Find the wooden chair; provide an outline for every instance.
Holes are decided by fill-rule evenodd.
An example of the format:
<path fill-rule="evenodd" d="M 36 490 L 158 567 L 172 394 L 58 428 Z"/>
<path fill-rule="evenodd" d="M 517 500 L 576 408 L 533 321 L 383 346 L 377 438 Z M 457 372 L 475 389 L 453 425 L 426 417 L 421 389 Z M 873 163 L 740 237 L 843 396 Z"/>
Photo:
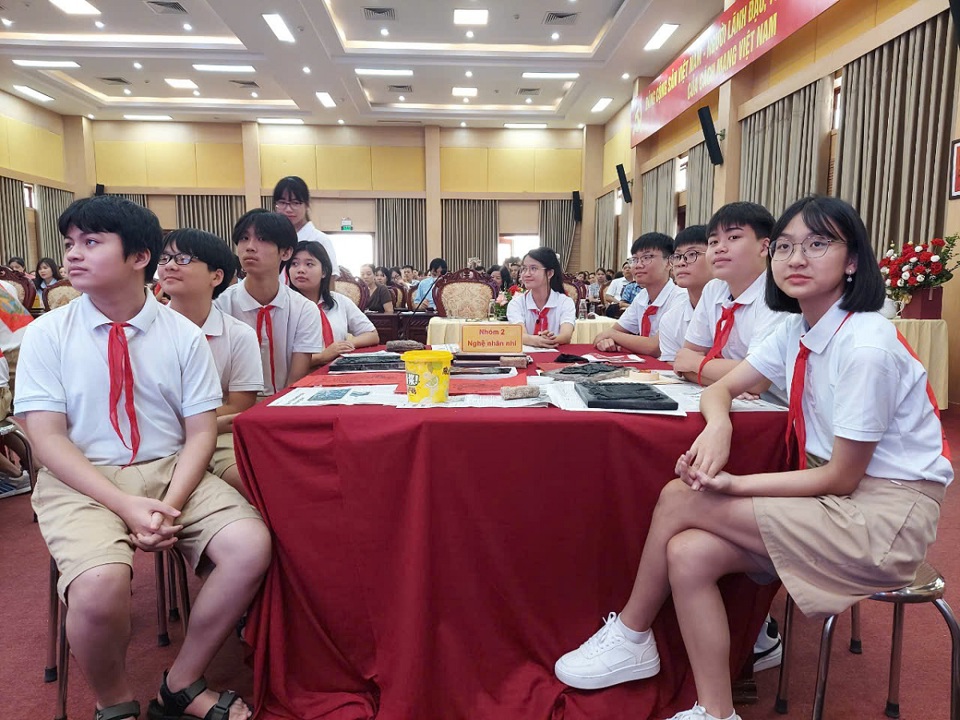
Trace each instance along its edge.
<path fill-rule="evenodd" d="M 391 293 L 393 297 L 394 311 L 397 312 L 407 307 L 407 291 L 405 287 L 389 284 L 386 287 Z"/>
<path fill-rule="evenodd" d="M 369 290 L 364 283 L 352 277 L 344 277 L 342 274 L 336 281 L 333 290 L 348 297 L 361 310 L 365 310 L 369 300 Z"/>
<path fill-rule="evenodd" d="M 608 281 L 599 285 L 599 307 L 602 308 L 606 306 L 606 302 L 605 298 L 607 290 L 612 281 Z"/>
<path fill-rule="evenodd" d="M 587 299 L 587 287 L 583 282 L 572 275 L 568 274 L 564 274 L 563 278 L 564 290 L 567 295 L 572 299 L 576 307 L 579 307 L 579 301 Z"/>
<path fill-rule="evenodd" d="M 6 281 L 14 286 L 17 292 L 18 300 L 29 310 L 32 308 L 36 298 L 37 292 L 35 284 L 26 274 L 16 271 L 9 267 L 5 266 L 0 266 L 0 281 Z"/>
<path fill-rule="evenodd" d="M 442 317 L 473 319 L 485 319 L 488 314 L 490 301 L 497 296 L 499 287 L 492 278 L 481 271 L 466 269 L 446 274 L 437 279 L 432 289 L 433 297 L 438 313 Z"/>
<path fill-rule="evenodd" d="M 42 292 L 42 303 L 45 309 L 49 311 L 65 305 L 82 294 L 78 290 L 74 289 L 68 279 L 62 279 L 50 286 L 44 288 Z"/>

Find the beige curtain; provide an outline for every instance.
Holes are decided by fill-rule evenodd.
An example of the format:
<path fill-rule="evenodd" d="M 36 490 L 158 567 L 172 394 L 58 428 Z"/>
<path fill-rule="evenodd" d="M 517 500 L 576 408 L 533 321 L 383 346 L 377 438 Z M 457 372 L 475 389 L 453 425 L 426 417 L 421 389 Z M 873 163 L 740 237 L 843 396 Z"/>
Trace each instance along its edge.
<path fill-rule="evenodd" d="M 740 184 L 740 199 L 762 204 L 776 217 L 798 199 L 811 193 L 826 192 L 829 160 L 829 139 L 832 103 L 832 78 L 824 78 L 780 100 L 743 120 L 741 124 L 742 134 Z"/>
<path fill-rule="evenodd" d="M 550 248 L 560 255 L 560 263 L 562 268 L 568 268 L 577 223 L 573 215 L 573 200 L 541 200 L 539 210 L 539 232 L 541 246 Z"/>
<path fill-rule="evenodd" d="M 272 195 L 261 196 L 261 208 L 267 210 L 271 212 L 275 212 L 275 206 Z"/>
<path fill-rule="evenodd" d="M 949 172 L 949 149 L 957 76 L 957 47 L 949 14 L 944 12 L 847 65 L 843 70 L 842 109 L 836 165 L 835 194 L 851 203 L 861 214 L 879 256 L 892 244 L 898 246 L 907 241 L 924 241 L 943 233 Z"/>
<path fill-rule="evenodd" d="M 398 267 L 408 263 L 416 268 L 425 268 L 428 262 L 426 255 L 426 203 L 425 199 L 405 198 L 376 199 L 377 229 L 375 255 L 378 264 L 389 267 Z"/>
<path fill-rule="evenodd" d="M 35 184 L 34 188 L 37 218 L 37 225 L 40 257 L 47 257 L 57 260 L 58 264 L 62 264 L 63 248 L 62 236 L 59 231 L 58 224 L 59 217 L 74 200 L 74 193 Z"/>
<path fill-rule="evenodd" d="M 0 177 L 0 262 L 5 263 L 11 256 L 17 256 L 28 259 L 28 252 L 26 209 L 24 194 L 24 187 L 21 181 L 5 177 Z"/>
<path fill-rule="evenodd" d="M 497 260 L 498 240 L 498 202 L 494 200 L 447 199 L 442 201 L 442 222 L 443 226 L 442 253 L 451 271 L 466 268 L 468 258 L 477 257 L 486 268 Z"/>
<path fill-rule="evenodd" d="M 229 243 L 235 223 L 245 211 L 245 200 L 243 196 L 212 195 L 177 195 L 176 200 L 178 227 L 183 228 L 194 228 L 212 233 Z"/>
<path fill-rule="evenodd" d="M 713 209 L 714 183 L 715 166 L 711 163 L 705 143 L 700 143 L 689 150 L 687 165 L 687 189 L 686 222 L 687 226 L 706 224 L 712 215 Z"/>
<path fill-rule="evenodd" d="M 642 202 L 641 233 L 660 232 L 672 236 L 676 234 L 676 159 L 671 159 L 641 176 L 642 188 Z"/>
<path fill-rule="evenodd" d="M 107 193 L 109 195 L 128 200 L 144 207 L 147 207 L 148 203 L 148 195 L 141 193 Z"/>
<path fill-rule="evenodd" d="M 595 230 L 596 236 L 595 267 L 611 268 L 617 266 L 616 229 L 618 218 L 615 214 L 615 191 L 611 191 L 596 200 L 596 211 Z"/>

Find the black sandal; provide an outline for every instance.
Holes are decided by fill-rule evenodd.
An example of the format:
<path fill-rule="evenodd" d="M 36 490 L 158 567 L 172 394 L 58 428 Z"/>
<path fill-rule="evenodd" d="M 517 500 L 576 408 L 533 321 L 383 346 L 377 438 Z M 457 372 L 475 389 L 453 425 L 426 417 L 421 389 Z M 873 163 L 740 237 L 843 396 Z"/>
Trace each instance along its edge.
<path fill-rule="evenodd" d="M 221 692 L 217 702 L 206 714 L 203 718 L 185 714 L 186 708 L 208 687 L 206 680 L 202 677 L 189 686 L 175 693 L 170 691 L 166 683 L 167 675 L 165 670 L 159 693 L 162 700 L 162 705 L 155 699 L 151 700 L 148 710 L 148 720 L 228 720 L 232 704 L 240 697 L 237 693 L 231 690 Z"/>
<path fill-rule="evenodd" d="M 94 720 L 122 720 L 126 718 L 139 718 L 141 711 L 140 704 L 136 701 L 128 701 L 101 709 L 95 710 Z"/>

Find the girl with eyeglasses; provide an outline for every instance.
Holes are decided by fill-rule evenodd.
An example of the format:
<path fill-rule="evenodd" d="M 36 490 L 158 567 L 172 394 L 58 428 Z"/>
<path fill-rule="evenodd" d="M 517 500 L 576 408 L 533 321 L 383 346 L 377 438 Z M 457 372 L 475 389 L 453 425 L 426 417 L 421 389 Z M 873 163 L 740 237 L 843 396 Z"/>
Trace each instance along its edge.
<path fill-rule="evenodd" d="M 302 178 L 295 176 L 287 176 L 278 181 L 273 192 L 274 210 L 288 218 L 294 226 L 297 233 L 298 242 L 307 241 L 319 242 L 325 249 L 332 265 L 334 278 L 339 275 L 339 267 L 332 239 L 315 227 L 309 217 L 310 201 L 310 193 L 307 185 Z"/>
<path fill-rule="evenodd" d="M 562 268 L 555 252 L 549 248 L 541 247 L 530 251 L 521 261 L 519 277 L 527 291 L 513 297 L 507 307 L 507 322 L 524 324 L 523 344 L 534 347 L 553 348 L 570 342 L 576 320 L 576 307 L 564 290 Z"/>

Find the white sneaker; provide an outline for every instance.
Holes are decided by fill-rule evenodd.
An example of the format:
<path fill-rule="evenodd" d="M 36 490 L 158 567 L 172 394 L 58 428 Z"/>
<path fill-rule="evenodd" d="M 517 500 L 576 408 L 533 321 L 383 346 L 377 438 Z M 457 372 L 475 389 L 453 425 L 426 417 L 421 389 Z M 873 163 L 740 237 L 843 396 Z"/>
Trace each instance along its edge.
<path fill-rule="evenodd" d="M 783 649 L 781 637 L 778 631 L 777 622 L 768 614 L 754 647 L 754 673 L 779 666 L 782 661 L 782 655 Z"/>
<path fill-rule="evenodd" d="M 720 719 L 706 712 L 705 708 L 697 703 L 689 710 L 678 713 L 667 720 L 743 720 L 735 712 L 732 717 Z"/>
<path fill-rule="evenodd" d="M 31 492 L 30 479 L 29 475 L 25 470 L 19 477 L 13 478 L 0 473 L 0 498 L 8 497 L 27 493 Z"/>
<path fill-rule="evenodd" d="M 638 643 L 629 640 L 622 632 L 617 622 L 617 613 L 610 612 L 602 628 L 577 649 L 562 656 L 555 664 L 555 673 L 558 679 L 572 687 L 580 689 L 599 689 L 629 681 L 652 677 L 660 671 L 660 662 L 655 640 L 652 632 L 646 642 Z"/>

